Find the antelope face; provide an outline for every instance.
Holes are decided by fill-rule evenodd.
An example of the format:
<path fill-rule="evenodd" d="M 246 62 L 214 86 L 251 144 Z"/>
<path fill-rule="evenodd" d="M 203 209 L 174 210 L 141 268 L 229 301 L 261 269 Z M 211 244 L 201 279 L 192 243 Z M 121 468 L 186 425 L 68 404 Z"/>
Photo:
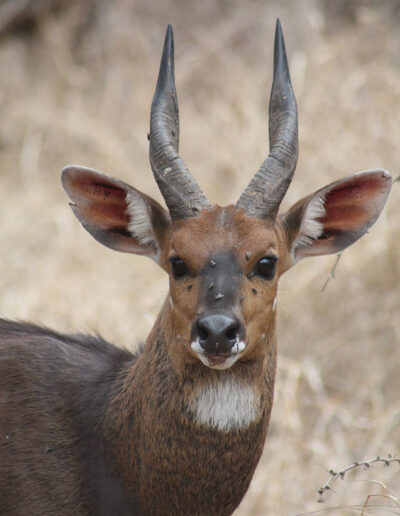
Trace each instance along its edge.
<path fill-rule="evenodd" d="M 171 354 L 216 369 L 226 369 L 239 362 L 262 360 L 273 340 L 278 277 L 300 259 L 306 257 L 340 252 L 361 237 L 375 221 L 383 208 L 391 187 L 391 176 L 382 169 L 358 173 L 331 184 L 300 200 L 286 213 L 278 215 L 279 206 L 290 184 L 297 161 L 297 107 L 291 84 L 282 32 L 278 20 L 275 38 L 274 61 L 274 75 L 270 103 L 270 153 L 235 205 L 222 208 L 211 204 L 184 165 L 178 154 L 179 126 L 175 86 L 172 29 L 168 27 L 157 86 L 151 110 L 150 135 L 150 160 L 154 175 L 168 208 L 164 209 L 154 200 L 130 186 L 91 169 L 73 166 L 64 169 L 62 179 L 74 212 L 83 225 L 98 241 L 115 250 L 149 256 L 169 273 L 170 281 L 169 303 L 163 314 L 163 327 Z"/>
<path fill-rule="evenodd" d="M 277 285 L 279 254 L 273 227 L 255 218 L 249 218 L 241 211 L 231 206 L 225 208 L 215 207 L 205 210 L 197 217 L 175 222 L 172 228 L 169 244 L 162 254 L 162 260 L 170 276 L 170 306 L 173 325 L 179 337 L 179 341 L 207 366 L 217 369 L 225 369 L 231 366 L 239 359 L 255 358 L 257 344 L 265 344 L 269 320 L 273 311 Z"/>

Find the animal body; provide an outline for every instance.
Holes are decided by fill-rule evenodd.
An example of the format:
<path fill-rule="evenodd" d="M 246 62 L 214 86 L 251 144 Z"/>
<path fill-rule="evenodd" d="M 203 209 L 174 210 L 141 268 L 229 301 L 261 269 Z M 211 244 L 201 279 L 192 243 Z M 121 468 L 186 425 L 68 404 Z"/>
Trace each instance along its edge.
<path fill-rule="evenodd" d="M 64 335 L 33 325 L 0 320 L 0 515 L 34 516 L 231 515 L 246 492 L 263 449 L 272 406 L 276 361 L 276 298 L 279 277 L 301 258 L 339 252 L 360 238 L 375 221 L 384 206 L 391 187 L 391 176 L 384 170 L 363 171 L 319 189 L 282 214 L 277 211 L 291 181 L 297 161 L 297 109 L 290 78 L 281 27 L 278 20 L 275 38 L 274 75 L 270 104 L 270 153 L 237 202 L 224 208 L 210 203 L 178 155 L 179 127 L 174 72 L 172 28 L 168 27 L 151 115 L 150 134 L 150 162 L 156 180 L 167 205 L 167 209 L 133 187 L 91 169 L 75 166 L 65 167 L 62 176 L 63 185 L 70 198 L 72 210 L 88 232 L 111 249 L 149 256 L 169 274 L 170 290 L 144 347 L 135 355 L 95 337 L 84 335 Z"/>

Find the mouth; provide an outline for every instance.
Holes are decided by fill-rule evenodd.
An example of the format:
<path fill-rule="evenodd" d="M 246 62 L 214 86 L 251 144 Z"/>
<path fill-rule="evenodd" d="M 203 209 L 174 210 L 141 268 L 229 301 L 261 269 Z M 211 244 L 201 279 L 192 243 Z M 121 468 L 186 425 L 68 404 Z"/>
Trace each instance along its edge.
<path fill-rule="evenodd" d="M 191 349 L 195 352 L 197 356 L 204 365 L 210 368 L 222 370 L 230 368 L 240 357 L 245 349 L 246 345 L 243 341 L 237 341 L 229 352 L 221 353 L 210 353 L 204 350 L 200 343 L 198 339 L 191 343 Z"/>

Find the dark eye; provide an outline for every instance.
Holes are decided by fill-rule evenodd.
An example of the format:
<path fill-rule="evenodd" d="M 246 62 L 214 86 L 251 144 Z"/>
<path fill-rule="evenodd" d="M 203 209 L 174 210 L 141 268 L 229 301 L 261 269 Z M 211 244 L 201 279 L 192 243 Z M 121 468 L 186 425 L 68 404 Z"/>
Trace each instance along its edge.
<path fill-rule="evenodd" d="M 170 260 L 172 267 L 173 276 L 176 278 L 180 278 L 184 276 L 188 271 L 188 269 L 185 263 L 181 258 L 177 257 Z"/>
<path fill-rule="evenodd" d="M 266 279 L 270 280 L 274 277 L 275 273 L 276 265 L 277 261 L 277 257 L 273 256 L 267 256 L 269 257 L 264 257 L 260 259 L 256 266 L 256 273 Z"/>

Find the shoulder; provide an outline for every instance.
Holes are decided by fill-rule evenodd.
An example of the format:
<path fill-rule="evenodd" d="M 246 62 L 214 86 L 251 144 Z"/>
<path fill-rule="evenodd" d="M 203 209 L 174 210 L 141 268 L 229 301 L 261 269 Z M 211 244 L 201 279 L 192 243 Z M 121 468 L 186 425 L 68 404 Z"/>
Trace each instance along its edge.
<path fill-rule="evenodd" d="M 64 334 L 40 325 L 23 322 L 12 321 L 0 318 L 0 348 L 3 354 L 13 355 L 17 353 L 21 358 L 30 356 L 34 360 L 44 352 L 46 357 L 56 362 L 60 360 L 68 362 L 83 362 L 95 360 L 101 362 L 123 363 L 134 361 L 137 355 L 129 351 L 119 347 L 103 339 L 100 335 L 79 333 L 73 334 Z"/>

